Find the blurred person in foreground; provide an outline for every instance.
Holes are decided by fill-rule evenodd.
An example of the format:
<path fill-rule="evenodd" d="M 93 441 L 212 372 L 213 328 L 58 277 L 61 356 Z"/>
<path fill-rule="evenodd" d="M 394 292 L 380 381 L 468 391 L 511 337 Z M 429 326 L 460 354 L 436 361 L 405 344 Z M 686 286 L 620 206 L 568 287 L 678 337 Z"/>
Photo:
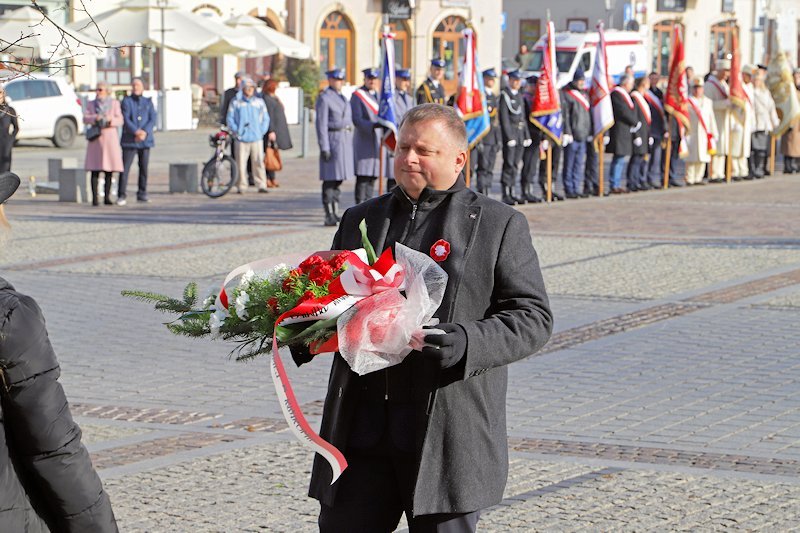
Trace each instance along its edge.
<path fill-rule="evenodd" d="M 412 532 L 475 531 L 481 510 L 500 503 L 508 476 L 508 449 L 506 425 L 507 365 L 539 350 L 550 337 L 553 319 L 527 220 L 521 212 L 467 188 L 459 175 L 467 160 L 467 138 L 464 123 L 452 107 L 426 103 L 408 111 L 400 127 L 394 163 L 397 186 L 391 192 L 347 209 L 333 241 L 332 249 L 352 250 L 362 247 L 358 224 L 365 219 L 369 238 L 377 251 L 401 244 L 432 257 L 449 276 L 442 303 L 434 315 L 445 334 L 426 334 L 424 350 L 411 352 L 400 364 L 362 376 L 356 375 L 338 353 L 334 356 L 320 435 L 344 453 L 349 465 L 337 482 L 331 484 L 331 468 L 321 456 L 315 458 L 309 495 L 320 501 L 319 527 L 323 533 L 345 531 L 394 531 L 404 512 Z M 298 365 L 311 359 L 306 348 L 290 347 Z"/>
<path fill-rule="evenodd" d="M 72 418 L 64 391 L 59 383 L 60 367 L 48 336 L 41 310 L 33 299 L 16 291 L 7 280 L 0 278 L 0 531 L 12 533 L 43 533 L 48 531 L 71 533 L 97 532 L 102 533 L 118 531 L 110 501 L 92 464 L 88 453 L 81 441 L 81 430 Z M 14 173 L 0 173 L 0 250 L 10 228 L 2 206 L 19 186 L 20 180 Z"/>
<path fill-rule="evenodd" d="M 12 151 L 19 128 L 16 111 L 11 107 L 6 99 L 5 87 L 0 84 L 0 172 L 6 172 L 11 169 Z"/>

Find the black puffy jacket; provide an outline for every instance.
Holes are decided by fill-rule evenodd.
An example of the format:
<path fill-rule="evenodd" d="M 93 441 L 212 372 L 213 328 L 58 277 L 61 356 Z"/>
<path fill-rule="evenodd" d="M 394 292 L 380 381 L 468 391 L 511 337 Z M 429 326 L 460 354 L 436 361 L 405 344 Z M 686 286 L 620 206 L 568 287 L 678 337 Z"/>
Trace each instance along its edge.
<path fill-rule="evenodd" d="M 58 382 L 60 369 L 46 330 L 41 310 L 33 299 L 17 292 L 4 279 L 0 280 L 0 532 L 37 532 L 50 530 L 54 532 L 117 532 L 117 527 L 109 499 L 93 467 L 87 450 L 81 443 L 81 431 L 71 416 L 63 389 Z"/>

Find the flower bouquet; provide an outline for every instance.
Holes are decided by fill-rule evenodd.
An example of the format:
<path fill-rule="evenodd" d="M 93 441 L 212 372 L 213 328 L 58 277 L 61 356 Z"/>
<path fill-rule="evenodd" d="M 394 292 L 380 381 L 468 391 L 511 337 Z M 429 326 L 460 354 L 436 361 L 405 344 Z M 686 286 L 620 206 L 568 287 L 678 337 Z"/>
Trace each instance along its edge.
<path fill-rule="evenodd" d="M 311 429 L 300 410 L 278 352 L 278 347 L 303 344 L 311 354 L 338 352 L 354 371 L 360 375 L 398 364 L 413 350 L 423 348 L 423 326 L 434 325 L 433 315 L 441 303 L 447 283 L 447 274 L 431 257 L 398 244 L 394 245 L 396 258 L 388 247 L 378 258 L 366 235 L 366 225 L 363 220 L 359 226 L 363 248 L 355 250 L 315 252 L 293 268 L 267 259 L 239 266 L 226 276 L 221 288 L 212 290 L 203 300 L 198 299 L 196 282 L 188 284 L 181 299 L 143 291 L 123 291 L 122 295 L 154 303 L 157 310 L 177 314 L 177 319 L 165 325 L 174 334 L 235 341 L 237 345 L 230 354 L 241 362 L 264 354 L 270 357 L 273 379 L 285 418 L 299 439 L 328 460 L 333 470 L 334 482 L 347 465 L 339 451 L 321 438 Z"/>

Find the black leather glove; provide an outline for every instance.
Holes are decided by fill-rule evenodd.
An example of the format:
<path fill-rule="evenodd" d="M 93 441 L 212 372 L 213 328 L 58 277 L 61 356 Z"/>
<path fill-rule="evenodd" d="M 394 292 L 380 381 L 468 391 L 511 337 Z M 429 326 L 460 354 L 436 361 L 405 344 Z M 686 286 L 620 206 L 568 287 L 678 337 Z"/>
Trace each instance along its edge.
<path fill-rule="evenodd" d="M 301 343 L 296 344 L 289 345 L 292 358 L 298 367 L 302 365 L 311 361 L 316 355 L 311 354 L 309 347 Z"/>
<path fill-rule="evenodd" d="M 383 125 L 379 123 L 375 123 L 373 126 L 373 129 L 379 129 L 383 128 Z"/>
<path fill-rule="evenodd" d="M 321 154 L 321 156 L 324 162 L 330 161 L 331 157 L 331 152 L 327 151 L 322 151 Z"/>
<path fill-rule="evenodd" d="M 432 360 L 436 361 L 441 369 L 445 369 L 453 367 L 463 358 L 466 353 L 467 347 L 467 336 L 465 330 L 457 324 L 451 323 L 444 323 L 433 327 L 445 331 L 445 334 L 427 334 L 424 339 L 425 343 L 433 345 L 424 347 L 421 352 L 423 356 Z"/>

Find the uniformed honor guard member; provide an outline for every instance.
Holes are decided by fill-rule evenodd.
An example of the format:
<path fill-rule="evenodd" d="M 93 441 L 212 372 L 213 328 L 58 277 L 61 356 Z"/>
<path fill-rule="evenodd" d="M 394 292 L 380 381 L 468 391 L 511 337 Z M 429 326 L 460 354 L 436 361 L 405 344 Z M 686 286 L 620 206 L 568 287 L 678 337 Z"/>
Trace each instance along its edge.
<path fill-rule="evenodd" d="M 493 90 L 497 77 L 496 71 L 492 68 L 482 71 L 488 113 L 490 118 L 490 131 L 480 142 L 477 158 L 477 191 L 488 196 L 491 190 L 493 179 L 493 175 L 497 152 L 502 145 L 502 134 L 500 130 L 499 116 L 497 106 L 497 96 Z"/>
<path fill-rule="evenodd" d="M 444 73 L 444 69 L 446 65 L 445 61 L 437 58 L 432 60 L 428 77 L 419 87 L 416 92 L 416 104 L 433 103 L 445 105 L 446 99 L 444 89 L 441 83 Z"/>
<path fill-rule="evenodd" d="M 395 71 L 395 82 L 396 90 L 394 94 L 395 103 L 396 119 L 399 126 L 403 117 L 409 110 L 415 106 L 414 98 L 409 94 L 411 82 L 411 72 L 407 69 L 399 69 Z M 394 157 L 392 152 L 389 152 L 384 168 L 387 179 L 387 191 L 392 190 L 396 184 L 394 177 Z"/>
<path fill-rule="evenodd" d="M 355 190 L 355 204 L 360 203 L 374 196 L 374 184 L 379 175 L 380 153 L 382 130 L 377 118 L 379 107 L 378 99 L 379 73 L 376 68 L 367 68 L 362 71 L 364 78 L 364 84 L 355 91 L 350 100 L 353 124 L 355 129 L 353 139 L 353 149 L 355 164 L 356 183 Z"/>
<path fill-rule="evenodd" d="M 353 138 L 353 125 L 351 107 L 348 101 L 341 91 L 344 83 L 345 73 L 344 69 L 334 69 L 326 73 L 329 86 L 319 94 L 316 103 L 316 130 L 320 151 L 320 179 L 322 183 L 322 201 L 324 209 L 326 226 L 336 226 L 339 220 L 338 209 L 341 182 L 354 177 Z"/>
<path fill-rule="evenodd" d="M 533 104 L 534 95 L 538 81 L 538 76 L 532 75 L 527 78 L 523 98 L 525 105 L 525 116 L 528 117 L 527 126 L 531 142 L 528 147 L 524 148 L 521 180 L 523 187 L 523 199 L 530 203 L 539 203 L 543 201 L 546 189 L 546 174 L 539 172 L 541 156 L 540 147 L 543 135 L 541 130 L 530 120 Z M 535 193 L 538 181 L 540 194 Z"/>
<path fill-rule="evenodd" d="M 532 144 L 527 125 L 528 119 L 525 113 L 525 105 L 520 91 L 521 81 L 521 75 L 519 70 L 514 70 L 508 73 L 508 86 L 504 88 L 499 99 L 498 111 L 503 143 L 503 166 L 501 178 L 502 188 L 502 201 L 508 205 L 525 204 L 525 199 L 514 196 L 514 190 L 524 149 Z"/>

